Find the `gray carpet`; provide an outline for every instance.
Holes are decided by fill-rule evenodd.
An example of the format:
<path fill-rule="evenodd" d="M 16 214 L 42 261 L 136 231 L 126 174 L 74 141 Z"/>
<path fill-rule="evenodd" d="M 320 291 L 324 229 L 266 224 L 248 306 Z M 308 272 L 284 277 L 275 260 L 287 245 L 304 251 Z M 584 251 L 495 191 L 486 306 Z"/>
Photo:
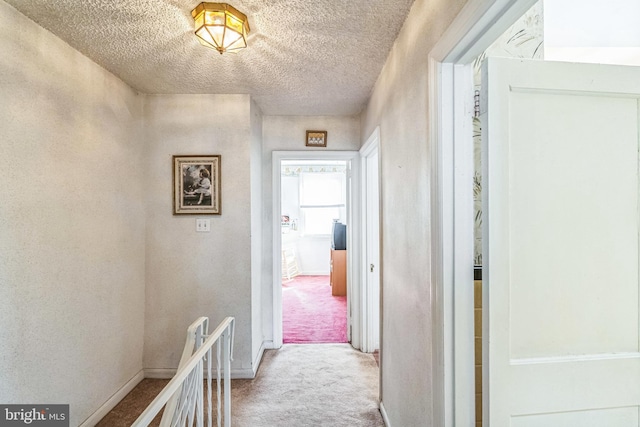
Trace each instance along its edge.
<path fill-rule="evenodd" d="M 255 380 L 240 380 L 232 383 L 232 418 L 234 427 L 277 427 L 328 426 L 371 427 L 384 426 L 378 407 L 378 368 L 372 355 L 356 351 L 348 344 L 311 344 L 293 345 L 284 345 L 280 350 L 272 350 L 265 352 L 262 364 Z"/>
<path fill-rule="evenodd" d="M 379 372 L 374 356 L 356 351 L 348 344 L 288 344 L 277 350 L 266 350 L 257 377 L 252 380 L 232 380 L 232 427 L 383 427 L 384 423 L 378 409 L 378 396 Z M 135 389 L 98 424 L 102 427 L 126 427 L 132 423 L 167 381 L 146 379 Z M 158 425 L 159 418 L 152 425 Z"/>

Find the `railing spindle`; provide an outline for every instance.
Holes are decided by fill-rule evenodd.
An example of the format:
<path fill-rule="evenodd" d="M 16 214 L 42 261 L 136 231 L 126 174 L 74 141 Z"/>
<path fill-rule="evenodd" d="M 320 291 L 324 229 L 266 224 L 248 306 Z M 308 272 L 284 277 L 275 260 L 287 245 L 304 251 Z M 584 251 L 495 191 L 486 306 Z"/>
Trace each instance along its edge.
<path fill-rule="evenodd" d="M 204 360 L 207 359 L 207 421 L 208 427 L 212 427 L 212 346 L 217 343 L 217 421 L 218 427 L 222 427 L 222 418 L 226 427 L 231 427 L 231 391 L 230 376 L 235 318 L 227 317 L 216 329 L 211 335 L 207 335 L 208 331 L 208 318 L 200 318 L 189 327 L 189 333 L 178 371 L 172 379 L 131 426 L 134 427 L 146 427 L 166 404 L 165 415 L 162 419 L 161 426 L 166 427 L 172 426 L 176 427 L 193 426 L 204 427 L 204 410 L 205 406 L 204 395 Z M 222 413 L 222 390 L 221 381 L 224 377 L 224 417 Z"/>

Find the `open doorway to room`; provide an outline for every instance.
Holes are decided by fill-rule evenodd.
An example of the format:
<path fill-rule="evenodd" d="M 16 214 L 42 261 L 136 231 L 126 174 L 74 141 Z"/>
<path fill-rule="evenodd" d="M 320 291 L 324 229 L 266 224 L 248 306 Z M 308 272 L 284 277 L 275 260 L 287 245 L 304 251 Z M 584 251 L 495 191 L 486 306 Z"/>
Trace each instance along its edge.
<path fill-rule="evenodd" d="M 282 270 L 282 313 L 283 343 L 348 343 L 347 328 L 347 253 L 346 238 L 347 216 L 347 182 L 348 162 L 343 160 L 286 160 L 281 163 L 281 246 Z"/>
<path fill-rule="evenodd" d="M 358 151 L 274 151 L 272 160 L 273 216 L 273 261 L 272 265 L 273 279 L 273 344 L 276 349 L 283 345 L 283 265 L 282 242 L 292 240 L 291 231 L 282 233 L 282 224 L 283 216 L 289 216 L 289 228 L 295 227 L 300 234 L 301 220 L 299 213 L 297 218 L 291 213 L 282 212 L 282 176 L 283 162 L 318 161 L 326 163 L 338 161 L 345 165 L 344 220 L 346 227 L 346 249 L 342 251 L 346 256 L 346 309 L 347 313 L 346 324 L 347 341 L 356 349 L 363 349 L 364 330 L 368 327 L 368 320 L 364 315 L 363 272 L 365 268 L 363 261 L 363 228 L 361 190 L 361 172 L 362 154 Z M 323 275 L 330 275 L 331 249 L 331 230 L 329 236 L 325 236 L 326 255 L 321 255 L 324 259 Z M 304 272 L 308 265 L 302 265 L 297 258 L 297 273 Z M 333 231 L 333 216 L 330 224 Z M 309 272 L 319 272 L 310 269 Z M 295 225 L 291 225 L 295 219 Z"/>
<path fill-rule="evenodd" d="M 480 409 L 483 398 L 483 384 L 482 371 L 483 367 L 482 352 L 483 327 L 482 322 L 483 312 L 482 283 L 483 249 L 482 229 L 483 225 L 482 135 L 483 121 L 487 118 L 480 115 L 479 99 L 482 89 L 482 66 L 486 58 L 495 57 L 521 58 L 525 59 L 542 60 L 544 51 L 543 38 L 544 29 L 543 24 L 543 5 L 541 0 L 536 3 L 518 19 L 481 54 L 475 58 L 472 64 L 473 83 L 476 102 L 471 123 L 473 131 L 473 156 L 474 170 L 473 177 L 474 239 L 473 258 L 474 268 L 473 287 L 468 287 L 473 289 L 474 347 L 475 399 Z M 482 410 L 476 410 L 475 421 L 478 427 L 483 426 L 483 415 Z"/>
<path fill-rule="evenodd" d="M 380 238 L 378 233 L 368 233 L 369 228 L 379 232 L 378 217 L 373 220 L 366 213 L 370 210 L 379 212 L 378 197 L 365 197 L 364 191 L 378 195 L 379 188 L 370 184 L 378 181 L 378 161 L 377 150 L 379 135 L 377 130 L 359 151 L 274 151 L 272 162 L 273 212 L 273 346 L 278 349 L 283 343 L 283 269 L 285 282 L 292 276 L 329 276 L 329 284 L 332 279 L 331 263 L 333 258 L 336 286 L 335 293 L 346 292 L 346 339 L 354 348 L 367 352 L 373 352 L 379 347 L 382 338 L 379 334 L 380 316 L 379 280 L 376 287 L 372 285 L 372 279 L 379 278 L 379 259 L 371 256 L 370 246 L 376 248 L 375 254 L 379 253 Z M 291 168 L 294 163 L 300 166 L 340 166 L 338 170 L 344 169 L 344 210 L 340 212 L 342 201 L 311 201 L 307 204 L 305 195 L 302 205 L 300 198 L 300 181 L 283 185 L 283 174 L 287 182 L 287 167 Z M 330 225 L 325 224 L 324 236 L 314 236 L 324 240 L 322 252 L 314 258 L 305 260 L 306 242 L 300 247 L 301 227 L 305 209 L 332 209 L 337 207 L 339 212 L 329 215 Z M 337 245 L 346 249 L 331 249 L 334 232 L 334 219 L 345 225 L 344 239 L 347 244 Z M 294 261 L 285 259 L 292 254 L 282 252 L 296 240 L 299 246 Z M 285 191 L 298 195 L 298 200 L 290 200 Z M 344 291 L 338 289 L 343 285 L 338 281 L 345 278 Z M 334 287 L 328 284 L 327 292 L 333 291 Z M 328 205 L 319 208 L 316 203 Z M 312 218 L 314 213 L 305 214 Z M 375 265 L 371 274 L 371 264 Z M 338 226 L 337 233 L 342 229 Z"/>

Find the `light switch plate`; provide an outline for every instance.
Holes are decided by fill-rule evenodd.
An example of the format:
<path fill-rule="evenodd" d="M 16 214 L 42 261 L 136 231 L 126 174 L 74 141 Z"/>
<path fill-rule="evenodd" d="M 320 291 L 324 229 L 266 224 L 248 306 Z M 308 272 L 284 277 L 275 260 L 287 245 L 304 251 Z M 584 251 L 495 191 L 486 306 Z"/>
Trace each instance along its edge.
<path fill-rule="evenodd" d="M 198 218 L 197 220 L 196 218 L 196 231 L 199 232 L 210 232 L 211 228 L 210 219 L 202 219 Z"/>

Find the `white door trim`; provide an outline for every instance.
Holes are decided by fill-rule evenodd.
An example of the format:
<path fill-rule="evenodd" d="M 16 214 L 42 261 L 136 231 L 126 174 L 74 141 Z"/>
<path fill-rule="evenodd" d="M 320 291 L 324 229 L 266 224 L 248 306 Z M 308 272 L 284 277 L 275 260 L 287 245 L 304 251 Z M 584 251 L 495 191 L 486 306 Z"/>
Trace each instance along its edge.
<path fill-rule="evenodd" d="M 479 0 L 467 3 L 429 54 L 429 114 L 432 166 L 431 170 L 432 218 L 431 226 L 432 248 L 432 275 L 431 279 L 433 340 L 432 344 L 434 375 L 433 404 L 434 424 L 449 427 L 475 425 L 475 389 L 473 318 L 473 204 L 470 195 L 473 171 L 473 143 L 469 124 L 468 103 L 473 97 L 473 88 L 466 65 L 480 54 L 526 11 L 535 4 L 537 0 Z"/>
<path fill-rule="evenodd" d="M 378 336 L 381 342 L 381 311 L 380 307 L 381 297 L 381 292 L 376 298 L 370 295 L 370 290 L 367 271 L 368 265 L 367 255 L 370 242 L 368 238 L 368 229 L 367 200 L 369 188 L 369 183 L 367 177 L 367 157 L 377 152 L 379 158 L 380 129 L 378 125 L 372 133 L 360 150 L 361 160 L 361 203 L 362 223 L 361 234 L 362 238 L 361 255 L 361 275 L 362 279 L 361 294 L 361 345 L 360 350 L 367 353 L 372 352 L 376 349 L 374 336 L 375 332 L 372 328 L 378 328 Z M 379 277 L 382 263 L 380 260 L 377 266 Z M 380 159 L 378 161 L 378 171 L 380 171 Z M 376 243 L 380 246 L 380 240 Z"/>
<path fill-rule="evenodd" d="M 347 220 L 350 225 L 347 229 L 347 246 L 349 253 L 347 260 L 347 332 L 348 338 L 357 349 L 360 345 L 360 269 L 360 158 L 359 151 L 273 151 L 272 158 L 273 218 L 272 222 L 273 232 L 273 273 L 272 277 L 273 287 L 273 348 L 280 348 L 283 344 L 282 318 L 281 253 L 281 229 L 280 225 L 281 211 L 281 170 L 280 166 L 282 160 L 340 160 L 351 161 L 351 186 L 347 188 L 348 199 Z"/>
<path fill-rule="evenodd" d="M 361 156 L 365 157 L 371 153 L 375 149 L 379 147 L 380 135 L 380 128 L 381 127 L 377 126 L 368 138 L 359 151 Z"/>

